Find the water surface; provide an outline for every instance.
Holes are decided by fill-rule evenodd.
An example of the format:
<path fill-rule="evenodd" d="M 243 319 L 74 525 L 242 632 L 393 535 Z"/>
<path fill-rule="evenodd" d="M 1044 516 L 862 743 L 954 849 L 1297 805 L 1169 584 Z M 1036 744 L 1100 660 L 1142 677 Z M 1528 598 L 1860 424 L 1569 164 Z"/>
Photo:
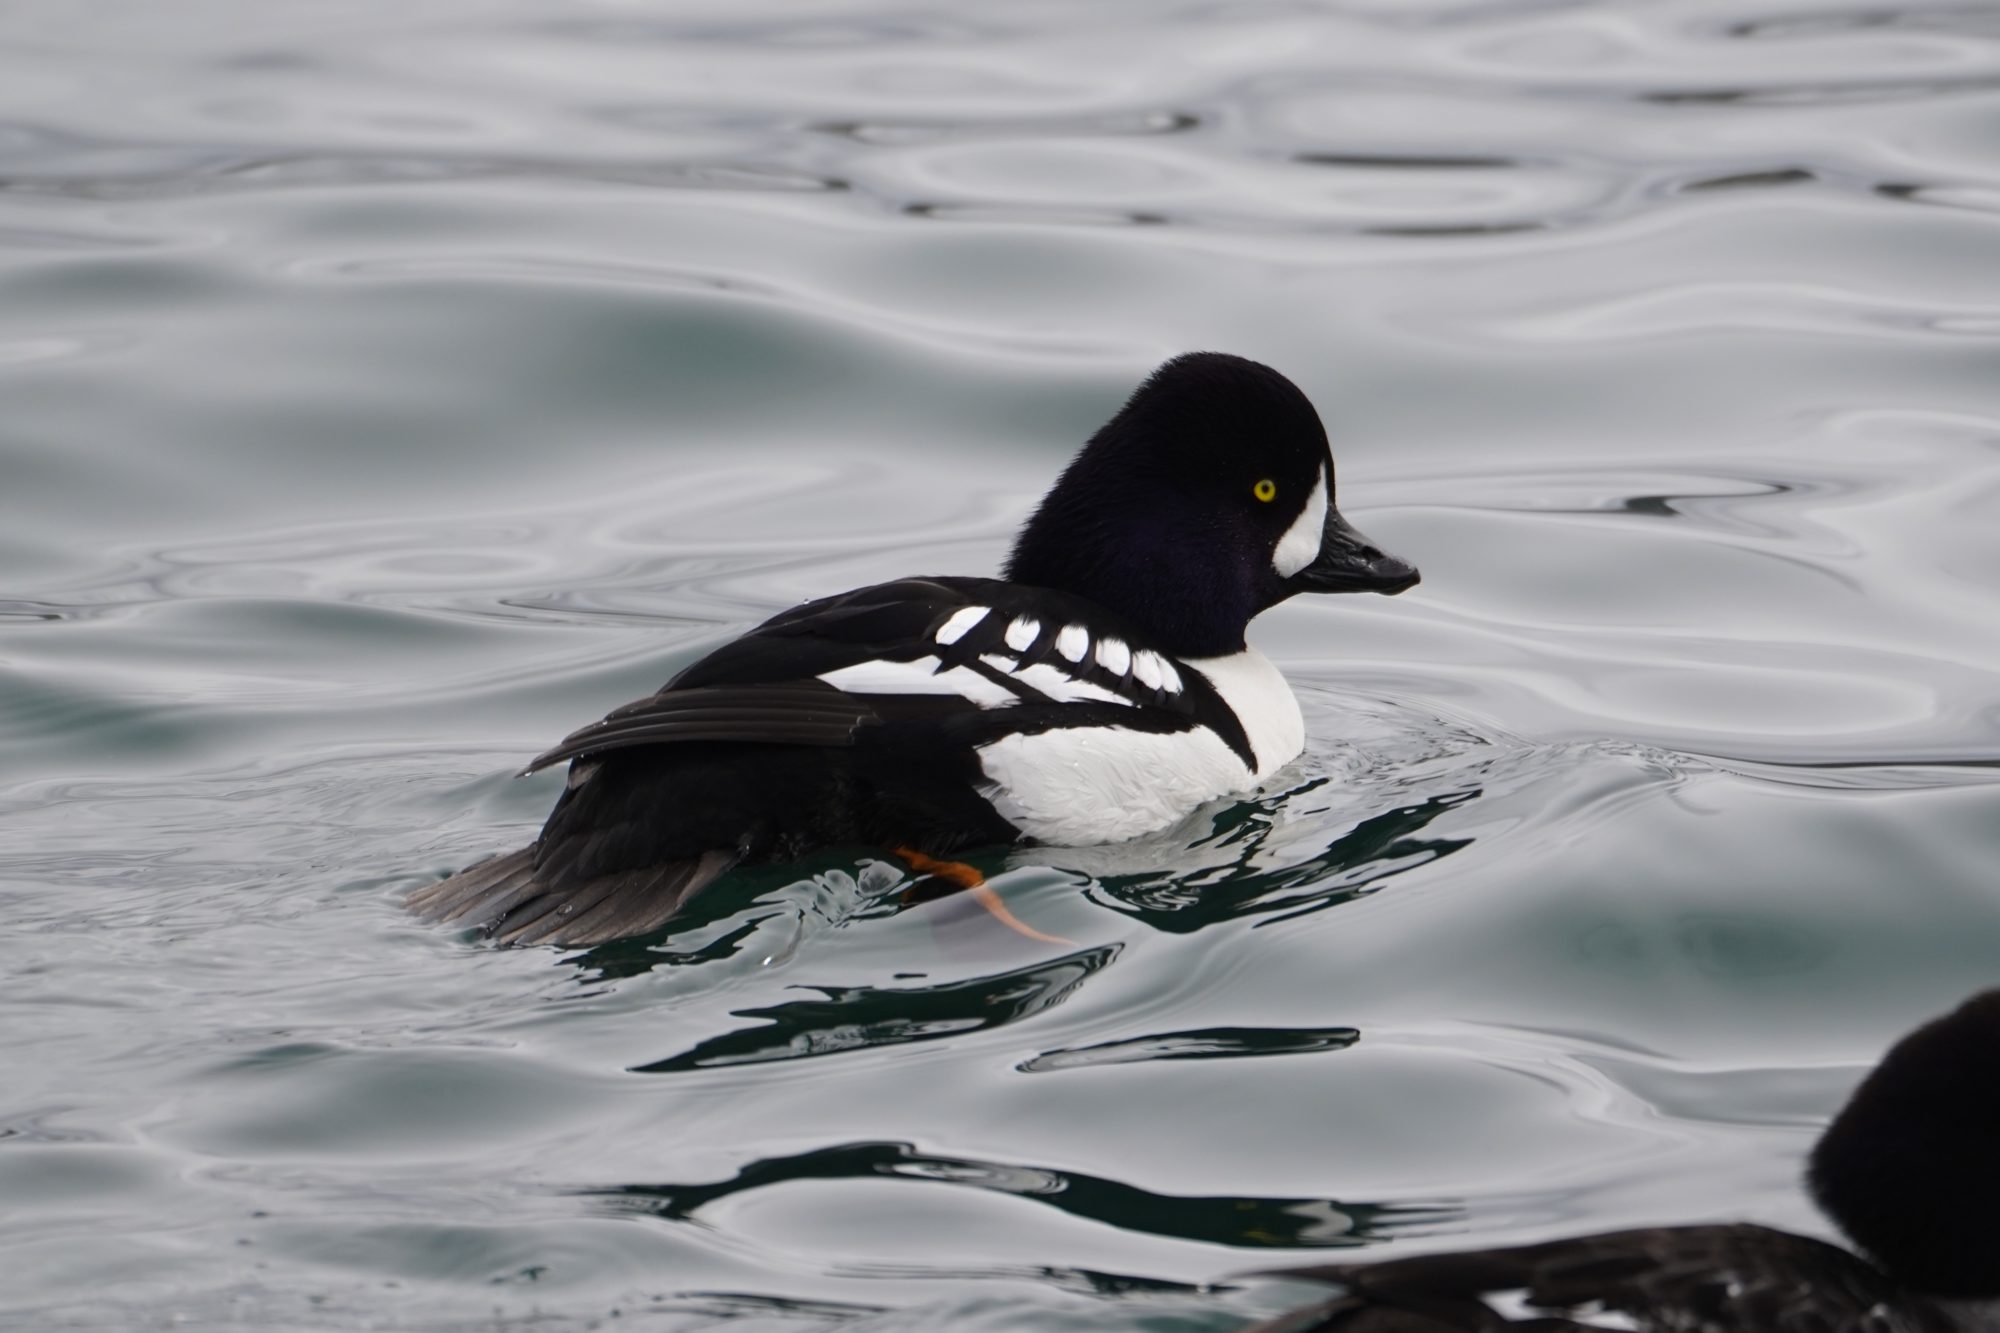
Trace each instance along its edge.
<path fill-rule="evenodd" d="M 1641 1222 L 1744 1217 L 1823 1232 L 1794 1179 L 1815 1130 L 1896 1032 L 2000 976 L 2000 28 L 1985 5 L 1800 2 L 880 5 L 429 0 L 380 11 L 308 2 L 42 3 L 0 15 L 0 1325 L 28 1328 L 1227 1329 L 1283 1294 L 1200 1284 L 1329 1250 L 1376 1256 Z M 1258 626 L 1306 707 L 1308 753 L 1265 792 L 1131 845 L 988 860 L 1015 912 L 1068 946 L 1024 940 L 958 900 L 905 905 L 895 865 L 848 858 L 741 878 L 670 936 L 581 953 L 491 951 L 398 913 L 408 888 L 532 835 L 561 777 L 509 778 L 526 756 L 795 600 L 909 572 L 991 572 L 1014 526 L 1068 454 L 1162 356 L 1204 346 L 1268 359 L 1308 388 L 1334 431 L 1346 511 L 1426 575 L 1411 595 L 1289 604 Z"/>

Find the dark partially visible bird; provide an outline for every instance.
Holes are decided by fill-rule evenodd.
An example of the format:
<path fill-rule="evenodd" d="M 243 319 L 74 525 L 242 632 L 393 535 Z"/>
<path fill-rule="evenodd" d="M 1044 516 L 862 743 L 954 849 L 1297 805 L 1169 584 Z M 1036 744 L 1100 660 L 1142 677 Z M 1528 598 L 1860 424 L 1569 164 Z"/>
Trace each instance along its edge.
<path fill-rule="evenodd" d="M 1614 1328 L 1650 1333 L 2000 1333 L 2000 990 L 1992 990 L 1902 1038 L 1860 1086 L 1812 1151 L 1807 1182 L 1824 1210 L 1861 1251 L 1860 1255 L 1815 1239 L 1754 1225 L 1694 1225 L 1627 1230 L 1508 1248 L 1420 1256 L 1371 1264 L 1272 1270 L 1273 1275 L 1327 1282 L 1341 1289 L 1335 1296 L 1242 1333 L 1485 1333 L 1512 1328 L 1563 1330 Z"/>

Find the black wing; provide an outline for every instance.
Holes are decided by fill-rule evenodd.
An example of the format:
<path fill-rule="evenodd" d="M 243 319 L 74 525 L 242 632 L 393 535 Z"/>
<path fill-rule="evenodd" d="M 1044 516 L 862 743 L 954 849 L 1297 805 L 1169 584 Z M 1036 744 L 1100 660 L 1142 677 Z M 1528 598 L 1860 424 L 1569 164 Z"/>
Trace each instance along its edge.
<path fill-rule="evenodd" d="M 909 579 L 810 602 L 783 612 L 699 660 L 654 694 L 615 709 L 604 718 L 574 732 L 520 770 L 523 776 L 571 759 L 632 747 L 707 742 L 844 747 L 853 745 L 858 731 L 887 717 L 933 717 L 979 710 L 977 702 L 946 691 L 908 695 L 854 693 L 817 677 L 872 661 L 907 663 L 926 654 L 941 623 L 970 603 L 962 584 L 981 581 Z"/>
<path fill-rule="evenodd" d="M 1020 702 L 1045 703 L 1051 698 L 1032 684 L 1038 666 L 1075 686 L 1101 689 L 1128 705 L 1164 707 L 1179 714 L 1194 711 L 1188 680 L 1129 623 L 1091 602 L 1067 594 L 989 579 L 934 577 L 899 580 L 808 603 L 779 614 L 684 670 L 667 688 L 794 681 L 872 661 L 933 661 L 940 670 L 968 669 L 1005 688 Z M 1121 649 L 1107 659 L 1096 650 L 1112 643 Z"/>
<path fill-rule="evenodd" d="M 865 728 L 893 720 L 962 721 L 960 739 L 979 740 L 981 714 L 1007 730 L 1116 719 L 1130 726 L 1180 727 L 1195 715 L 1212 691 L 1193 672 L 1186 675 L 1114 617 L 1080 599 L 985 579 L 905 579 L 811 602 L 782 613 L 688 667 L 658 693 L 617 709 L 530 761 L 523 774 L 584 756 L 638 746 L 710 741 L 836 747 L 853 746 Z M 875 666 L 906 669 L 911 691 L 847 677 Z M 1110 665 L 1100 659 L 1095 646 L 1110 641 L 1121 647 Z M 1064 639 L 1069 624 L 1089 628 L 1081 636 Z M 957 628 L 961 612 L 972 622 Z"/>
<path fill-rule="evenodd" d="M 1561 1330 L 1604 1327 L 1588 1321 L 1597 1314 L 1623 1315 L 1643 1333 L 1942 1333 L 1947 1327 L 1927 1304 L 1909 1296 L 1877 1270 L 1844 1250 L 1813 1239 L 1752 1225 L 1657 1228 L 1616 1232 L 1506 1249 L 1420 1256 L 1374 1264 L 1270 1271 L 1271 1275 L 1321 1280 L 1344 1287 L 1344 1294 L 1244 1333 L 1484 1333 L 1513 1326 Z"/>
<path fill-rule="evenodd" d="M 1253 764 L 1242 730 L 1198 672 L 1185 673 L 1103 609 L 1064 595 L 988 579 L 904 579 L 813 602 L 780 614 L 693 664 L 657 693 L 617 709 L 534 759 L 523 772 L 579 760 L 540 837 L 527 849 L 482 863 L 410 895 L 410 909 L 431 919 L 479 925 L 500 942 L 590 944 L 656 929 L 734 864 L 845 842 L 906 842 L 943 849 L 1008 838 L 1015 830 L 974 792 L 981 777 L 974 747 L 1003 735 L 1079 724 L 1177 730 L 1208 721 Z"/>
<path fill-rule="evenodd" d="M 804 603 L 778 614 L 687 667 L 664 688 L 670 690 L 702 686 L 764 684 L 808 679 L 868 660 L 912 660 L 927 652 L 939 627 L 955 613 L 977 603 L 976 592 L 984 586 L 1000 586 L 989 580 L 946 578 L 911 578 L 880 584 Z"/>
<path fill-rule="evenodd" d="M 641 745 L 711 741 L 828 746 L 850 746 L 859 727 L 881 720 L 881 713 L 864 698 L 816 680 L 744 686 L 707 686 L 667 690 L 615 709 L 602 720 L 581 728 L 523 768 L 521 776 L 588 754 Z"/>

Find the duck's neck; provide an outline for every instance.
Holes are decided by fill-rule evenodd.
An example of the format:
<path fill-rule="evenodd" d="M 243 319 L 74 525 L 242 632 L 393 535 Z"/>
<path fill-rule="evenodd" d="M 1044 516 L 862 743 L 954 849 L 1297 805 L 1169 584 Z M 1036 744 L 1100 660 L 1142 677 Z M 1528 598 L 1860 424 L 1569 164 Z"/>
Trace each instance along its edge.
<path fill-rule="evenodd" d="M 1224 656 L 1244 650 L 1246 625 L 1259 609 L 1251 559 L 1244 553 L 1216 549 L 1212 540 L 1188 540 L 1187 518 L 1162 505 L 1140 513 L 1121 514 L 1115 524 L 1106 522 L 1102 511 L 1080 503 L 1059 485 L 1023 529 L 1005 569 L 1013 582 L 1059 590 L 1090 600 L 1132 622 L 1158 648 L 1183 658 Z"/>

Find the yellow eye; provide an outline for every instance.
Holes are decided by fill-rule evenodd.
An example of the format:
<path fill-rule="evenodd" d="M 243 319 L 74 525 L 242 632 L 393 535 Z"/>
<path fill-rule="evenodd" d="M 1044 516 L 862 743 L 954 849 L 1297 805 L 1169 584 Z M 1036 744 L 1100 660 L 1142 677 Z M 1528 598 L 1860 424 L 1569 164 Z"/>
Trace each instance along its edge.
<path fill-rule="evenodd" d="M 1275 499 L 1277 492 L 1277 486 L 1273 480 L 1267 478 L 1258 480 L 1253 487 L 1253 495 L 1261 502 L 1269 502 Z"/>

